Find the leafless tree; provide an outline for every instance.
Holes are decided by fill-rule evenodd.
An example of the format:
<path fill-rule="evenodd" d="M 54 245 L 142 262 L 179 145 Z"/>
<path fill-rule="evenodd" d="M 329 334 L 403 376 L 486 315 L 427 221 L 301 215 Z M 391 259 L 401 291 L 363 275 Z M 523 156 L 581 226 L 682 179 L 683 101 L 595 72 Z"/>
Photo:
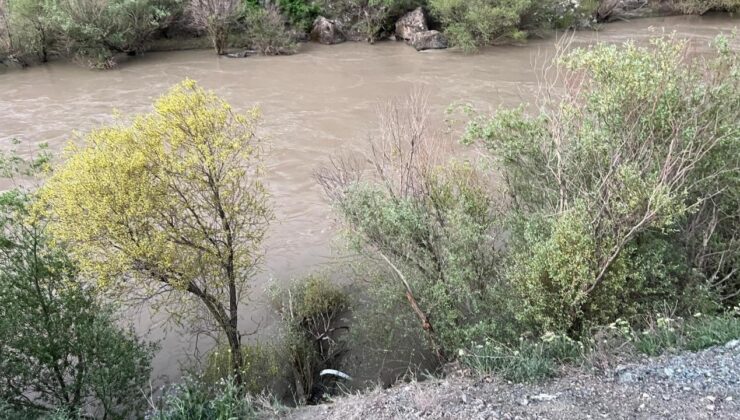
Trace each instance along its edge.
<path fill-rule="evenodd" d="M 223 55 L 228 45 L 228 41 L 230 32 L 236 24 L 243 10 L 243 5 L 241 0 L 190 0 L 188 11 L 191 16 L 193 26 L 197 29 L 206 31 L 211 39 L 217 54 Z"/>

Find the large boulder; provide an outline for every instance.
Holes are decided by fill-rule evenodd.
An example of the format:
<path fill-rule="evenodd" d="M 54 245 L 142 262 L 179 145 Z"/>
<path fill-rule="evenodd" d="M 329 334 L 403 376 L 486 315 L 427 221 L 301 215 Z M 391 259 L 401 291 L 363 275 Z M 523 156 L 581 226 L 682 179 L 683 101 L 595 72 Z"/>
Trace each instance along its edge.
<path fill-rule="evenodd" d="M 415 34 L 428 31 L 427 19 L 423 9 L 420 7 L 407 13 L 400 19 L 396 22 L 395 29 L 395 34 L 397 39 L 401 39 L 409 42 Z"/>
<path fill-rule="evenodd" d="M 327 19 L 327 18 L 320 16 L 314 22 L 310 36 L 312 41 L 313 41 L 328 45 L 341 43 L 346 41 L 346 37 L 341 29 L 340 25 L 336 21 Z"/>
<path fill-rule="evenodd" d="M 448 40 L 443 34 L 435 30 L 430 30 L 422 32 L 414 34 L 409 42 L 417 51 L 420 51 L 432 49 L 444 49 L 448 47 Z"/>

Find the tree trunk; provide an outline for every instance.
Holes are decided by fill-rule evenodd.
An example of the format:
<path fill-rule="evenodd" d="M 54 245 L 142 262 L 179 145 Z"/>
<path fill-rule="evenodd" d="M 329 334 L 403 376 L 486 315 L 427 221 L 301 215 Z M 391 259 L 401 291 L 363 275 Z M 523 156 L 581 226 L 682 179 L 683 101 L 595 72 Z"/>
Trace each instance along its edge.
<path fill-rule="evenodd" d="M 238 332 L 232 328 L 231 330 L 227 335 L 229 343 L 229 347 L 231 352 L 231 367 L 235 382 L 239 385 L 243 385 L 243 356 L 241 350 L 241 342 Z"/>

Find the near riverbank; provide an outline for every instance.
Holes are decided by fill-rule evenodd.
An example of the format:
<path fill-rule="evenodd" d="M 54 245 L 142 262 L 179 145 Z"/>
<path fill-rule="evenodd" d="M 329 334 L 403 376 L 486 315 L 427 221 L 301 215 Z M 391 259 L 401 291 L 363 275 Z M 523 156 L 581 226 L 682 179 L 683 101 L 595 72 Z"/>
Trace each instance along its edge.
<path fill-rule="evenodd" d="M 401 383 L 389 389 L 372 391 L 368 393 L 337 398 L 332 404 L 301 408 L 287 414 L 285 418 L 293 420 L 306 420 L 319 418 L 328 420 L 377 419 L 589 419 L 597 418 L 626 419 L 644 418 L 655 419 L 740 419 L 740 342 L 735 340 L 726 344 L 695 353 L 672 354 L 621 365 L 603 372 L 575 370 L 560 378 L 542 384 L 514 384 L 495 377 L 480 377 L 460 370 L 445 378 L 419 382 Z"/>

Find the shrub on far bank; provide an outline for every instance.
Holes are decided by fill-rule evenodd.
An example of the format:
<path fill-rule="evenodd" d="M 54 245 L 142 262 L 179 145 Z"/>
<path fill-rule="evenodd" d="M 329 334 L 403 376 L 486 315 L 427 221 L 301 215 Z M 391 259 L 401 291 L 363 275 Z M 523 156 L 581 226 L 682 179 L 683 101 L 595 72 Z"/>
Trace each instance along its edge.
<path fill-rule="evenodd" d="M 430 8 L 432 13 L 440 22 L 443 26 L 445 33 L 448 37 L 452 46 L 460 47 L 467 52 L 472 52 L 483 46 L 491 45 L 504 39 L 519 40 L 526 38 L 526 34 L 520 30 L 521 16 L 530 8 L 531 0 L 502 1 L 498 0 L 430 0 Z"/>
<path fill-rule="evenodd" d="M 56 39 L 58 35 L 55 27 L 47 12 L 48 3 L 38 0 L 3 0 L 0 4 L 0 53 L 24 65 L 36 60 L 46 62 L 55 51 Z"/>
<path fill-rule="evenodd" d="M 250 47 L 265 55 L 272 55 L 291 54 L 295 52 L 297 46 L 293 36 L 286 28 L 286 23 L 285 18 L 281 15 L 279 10 L 275 7 L 261 8 L 263 7 L 253 7 L 247 9 L 244 16 L 245 32 L 246 38 Z"/>
<path fill-rule="evenodd" d="M 100 68 L 107 68 L 115 65 L 115 54 L 126 54 L 133 55 L 144 51 L 152 36 L 169 23 L 174 12 L 179 5 L 179 0 L 55 0 L 45 3 L 47 16 L 54 24 L 58 31 L 63 48 L 72 56 L 90 66 Z"/>
<path fill-rule="evenodd" d="M 305 32 L 309 32 L 314 21 L 318 17 L 321 12 L 321 8 L 317 1 L 313 0 L 278 0 L 277 4 L 280 10 L 287 18 L 293 28 L 299 31 Z"/>
<path fill-rule="evenodd" d="M 241 0 L 190 0 L 187 9 L 193 28 L 206 32 L 211 40 L 214 48 L 218 55 L 222 55 L 226 53 L 231 32 L 238 26 L 240 18 L 244 12 L 245 6 Z"/>
<path fill-rule="evenodd" d="M 680 12 L 688 14 L 704 14 L 710 11 L 721 11 L 733 13 L 740 12 L 740 0 L 678 0 L 676 3 L 676 7 Z"/>
<path fill-rule="evenodd" d="M 467 53 L 476 51 L 482 47 L 498 43 L 525 40 L 530 34 L 549 29 L 574 27 L 590 21 L 598 4 L 596 0 L 573 2 L 565 0 L 429 0 L 429 7 L 432 14 L 441 24 L 452 45 L 460 48 Z"/>

